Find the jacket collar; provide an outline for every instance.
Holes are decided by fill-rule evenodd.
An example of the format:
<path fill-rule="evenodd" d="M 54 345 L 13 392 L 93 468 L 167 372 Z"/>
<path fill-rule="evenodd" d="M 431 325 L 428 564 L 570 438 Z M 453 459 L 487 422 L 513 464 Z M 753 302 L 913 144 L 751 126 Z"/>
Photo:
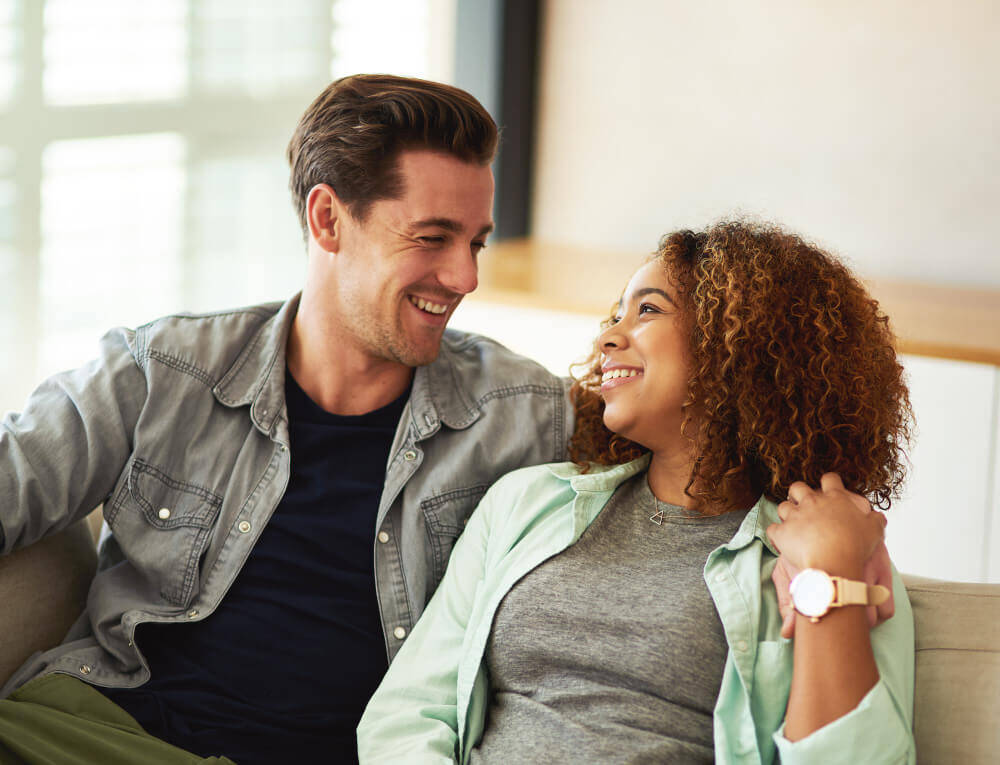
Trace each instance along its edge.
<path fill-rule="evenodd" d="M 262 432 L 271 436 L 276 421 L 284 412 L 284 376 L 287 339 L 302 296 L 299 292 L 283 304 L 275 315 L 263 323 L 213 390 L 219 402 L 231 407 L 251 405 L 251 419 Z M 416 369 L 410 397 L 410 413 L 419 438 L 427 438 L 439 429 L 441 422 L 453 429 L 465 429 L 481 417 L 481 410 L 475 405 L 462 385 L 450 341 L 464 336 L 453 330 L 446 330 L 437 359 L 430 364 Z"/>
<path fill-rule="evenodd" d="M 410 399 L 411 416 L 419 439 L 425 439 L 437 431 L 442 423 L 452 429 L 459 430 L 467 428 L 479 419 L 482 412 L 462 384 L 455 351 L 452 347 L 453 343 L 465 337 L 464 333 L 446 329 L 438 356 L 431 364 L 416 368 Z"/>
<path fill-rule="evenodd" d="M 213 390 L 216 397 L 223 404 L 232 407 L 251 405 L 251 419 L 259 430 L 270 436 L 278 419 L 284 419 L 284 391 L 286 346 L 291 326 L 299 304 L 301 293 L 297 293 L 280 307 L 277 313 L 263 323 Z"/>

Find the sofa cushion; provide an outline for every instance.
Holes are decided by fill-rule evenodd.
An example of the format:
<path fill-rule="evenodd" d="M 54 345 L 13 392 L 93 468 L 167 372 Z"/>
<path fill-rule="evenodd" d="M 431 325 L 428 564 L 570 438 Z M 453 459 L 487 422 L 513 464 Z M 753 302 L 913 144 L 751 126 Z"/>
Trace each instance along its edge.
<path fill-rule="evenodd" d="M 96 552 L 90 524 L 84 519 L 64 530 L 33 545 L 0 558 L 0 602 L 3 606 L 2 632 L 0 636 L 0 688 L 8 677 L 33 653 L 59 644 L 84 608 L 90 584 L 96 569 Z"/>
<path fill-rule="evenodd" d="M 904 575 L 904 580 L 913 609 L 915 628 L 915 691 L 914 728 L 918 761 L 922 765 L 959 762 L 965 765 L 995 763 L 1000 755 L 1000 727 L 996 717 L 1000 699 L 1000 585 L 949 582 Z"/>

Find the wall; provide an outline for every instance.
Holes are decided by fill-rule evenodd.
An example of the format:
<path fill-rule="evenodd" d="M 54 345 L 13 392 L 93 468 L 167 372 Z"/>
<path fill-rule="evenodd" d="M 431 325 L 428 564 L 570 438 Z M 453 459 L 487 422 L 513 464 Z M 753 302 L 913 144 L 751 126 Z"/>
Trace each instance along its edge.
<path fill-rule="evenodd" d="M 1000 286 L 1000 258 L 994 257 L 993 232 L 1000 203 L 1000 97 L 1000 49 L 995 44 L 1000 8 L 993 0 L 898 0 L 860 1 L 776 0 L 742 3 L 719 0 L 548 0 L 545 10 L 534 228 L 534 238 L 621 250 L 652 249 L 661 233 L 679 227 L 694 227 L 739 210 L 778 220 L 848 257 L 864 275 Z"/>

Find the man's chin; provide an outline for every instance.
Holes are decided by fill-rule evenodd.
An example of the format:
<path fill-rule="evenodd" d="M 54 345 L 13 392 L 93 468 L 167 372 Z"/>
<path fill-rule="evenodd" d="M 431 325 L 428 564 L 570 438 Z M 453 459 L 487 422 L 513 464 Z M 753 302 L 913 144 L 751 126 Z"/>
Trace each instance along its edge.
<path fill-rule="evenodd" d="M 392 354 L 395 360 L 402 364 L 411 367 L 417 367 L 429 365 L 436 360 L 440 353 L 440 335 L 433 344 L 409 345 L 408 347 L 398 349 Z"/>

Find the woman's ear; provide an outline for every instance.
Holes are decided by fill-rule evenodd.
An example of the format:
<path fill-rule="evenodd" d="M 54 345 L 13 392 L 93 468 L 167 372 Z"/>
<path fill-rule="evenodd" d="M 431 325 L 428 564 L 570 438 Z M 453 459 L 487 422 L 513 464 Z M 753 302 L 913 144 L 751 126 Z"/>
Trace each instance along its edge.
<path fill-rule="evenodd" d="M 310 239 L 314 241 L 321 250 L 334 254 L 340 250 L 344 215 L 346 215 L 346 209 L 342 204 L 332 187 L 327 184 L 318 184 L 310 190 L 306 205 L 306 214 Z"/>

